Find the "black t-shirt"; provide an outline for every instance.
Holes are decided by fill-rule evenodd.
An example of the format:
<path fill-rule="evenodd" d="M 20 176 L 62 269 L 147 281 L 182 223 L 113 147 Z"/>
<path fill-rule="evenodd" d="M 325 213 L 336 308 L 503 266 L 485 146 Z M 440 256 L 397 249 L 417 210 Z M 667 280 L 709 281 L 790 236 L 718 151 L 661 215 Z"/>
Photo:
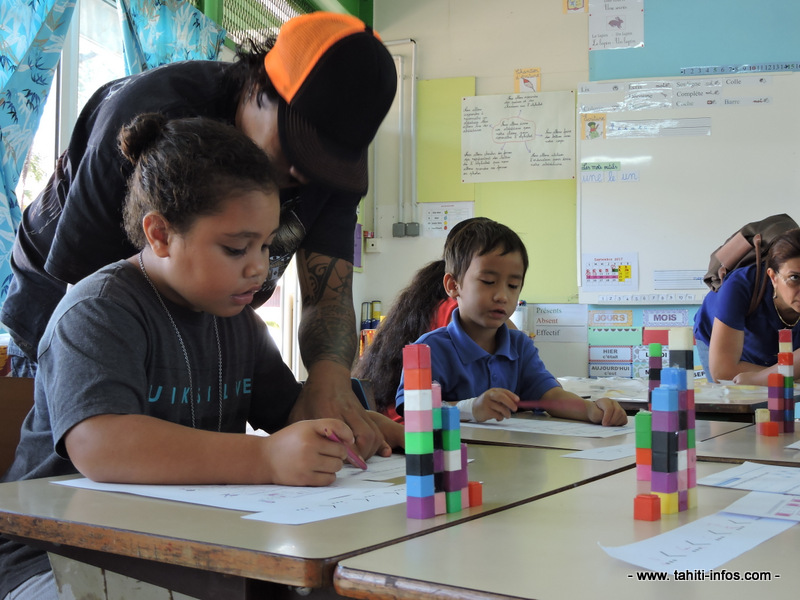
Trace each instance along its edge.
<path fill-rule="evenodd" d="M 14 275 L 0 316 L 0 320 L 31 359 L 35 360 L 37 345 L 49 318 L 69 283 L 75 283 L 103 266 L 132 255 L 137 251 L 128 241 L 122 226 L 122 208 L 132 167 L 119 152 L 117 138 L 120 128 L 141 113 L 158 112 L 169 118 L 201 116 L 233 124 L 240 90 L 233 74 L 235 64 L 211 61 L 185 61 L 164 66 L 106 84 L 89 99 L 76 124 L 70 142 L 45 190 L 23 214 L 12 253 L 11 266 Z M 352 262 L 358 196 L 313 185 L 281 192 L 283 212 L 280 242 L 273 246 L 273 263 L 269 280 L 257 298 L 261 304 L 270 296 L 292 255 L 300 248 Z"/>
<path fill-rule="evenodd" d="M 106 414 L 146 415 L 190 427 L 244 434 L 247 423 L 271 433 L 283 427 L 302 388 L 283 361 L 262 320 L 249 307 L 233 317 L 216 317 L 176 305 L 166 298 L 161 303 L 137 267 L 124 260 L 104 268 L 75 286 L 57 307 L 42 339 L 39 369 L 37 373 L 34 406 L 21 427 L 21 437 L 12 466 L 0 481 L 14 481 L 76 473 L 75 467 L 66 454 L 63 438 L 74 425 L 94 416 Z M 0 597 L 29 578 L 50 568 L 45 552 L 0 536 Z M 192 389 L 188 385 L 187 361 L 192 370 Z M 213 339 L 218 331 L 219 351 Z"/>

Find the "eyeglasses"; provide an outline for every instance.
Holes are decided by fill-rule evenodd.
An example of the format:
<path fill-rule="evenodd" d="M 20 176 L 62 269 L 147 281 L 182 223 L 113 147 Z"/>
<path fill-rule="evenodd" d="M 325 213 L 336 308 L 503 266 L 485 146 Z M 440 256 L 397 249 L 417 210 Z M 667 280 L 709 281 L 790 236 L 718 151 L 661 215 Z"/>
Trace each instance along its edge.
<path fill-rule="evenodd" d="M 787 277 L 779 272 L 776 272 L 776 274 L 784 283 L 787 287 L 794 288 L 800 288 L 800 274 L 792 274 Z"/>

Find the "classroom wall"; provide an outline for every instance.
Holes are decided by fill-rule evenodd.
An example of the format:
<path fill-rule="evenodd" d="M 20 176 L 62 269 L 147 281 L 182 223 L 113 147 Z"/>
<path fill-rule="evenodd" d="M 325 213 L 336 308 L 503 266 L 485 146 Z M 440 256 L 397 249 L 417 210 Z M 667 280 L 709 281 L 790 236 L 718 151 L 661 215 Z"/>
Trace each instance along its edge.
<path fill-rule="evenodd" d="M 513 69 L 535 67 L 542 69 L 542 91 L 569 90 L 588 78 L 587 34 L 588 18 L 585 14 L 563 14 L 561 1 L 499 0 L 374 0 L 374 26 L 395 54 L 404 56 L 405 73 L 411 57 L 410 44 L 402 42 L 411 39 L 416 43 L 419 123 L 436 126 L 447 113 L 460 119 L 460 93 L 467 78 L 470 95 L 513 93 Z M 420 201 L 474 200 L 475 214 L 492 218 L 512 226 L 522 236 L 531 257 L 531 265 L 520 297 L 531 303 L 577 303 L 576 230 L 576 185 L 574 180 L 460 184 L 460 120 L 455 129 L 442 137 L 445 148 L 426 143 L 417 146 L 420 187 L 416 190 Z M 363 301 L 381 299 L 385 312 L 418 268 L 442 255 L 443 239 L 420 237 L 392 238 L 392 224 L 399 220 L 397 163 L 399 142 L 396 105 L 376 143 L 377 158 L 373 170 L 373 191 L 363 208 L 364 227 L 375 232 L 380 252 L 363 255 L 363 273 L 356 273 L 354 291 L 357 310 Z M 586 375 L 586 349 L 568 344 L 552 344 L 542 355 L 556 374 Z M 431 89 L 439 91 L 439 100 L 454 102 L 451 112 L 432 105 L 437 95 Z M 454 155 L 457 162 L 449 167 L 435 162 Z M 406 213 L 410 213 L 410 183 L 406 187 Z M 421 125 L 416 137 L 427 139 Z M 425 167 L 433 164 L 433 173 L 425 173 Z M 406 153 L 410 142 L 405 138 Z"/>
<path fill-rule="evenodd" d="M 475 214 L 493 218 L 511 226 L 523 237 L 531 256 L 531 265 L 521 298 L 531 303 L 578 303 L 579 243 L 576 210 L 577 185 L 572 180 L 460 184 L 460 100 L 462 96 L 512 93 L 514 68 L 541 68 L 541 91 L 577 90 L 580 83 L 616 78 L 668 78 L 719 72 L 712 69 L 755 65 L 758 71 L 797 71 L 800 41 L 792 29 L 800 15 L 800 5 L 779 0 L 731 0 L 725 3 L 699 3 L 695 0 L 647 0 L 644 5 L 644 47 L 589 51 L 589 16 L 585 13 L 564 14 L 563 0 L 374 0 L 374 26 L 409 67 L 410 47 L 416 49 L 416 73 L 403 72 L 404 84 L 411 76 L 417 82 L 417 186 L 398 176 L 399 145 L 408 152 L 410 132 L 399 127 L 398 115 L 407 113 L 409 102 L 394 107 L 385 131 L 380 132 L 374 164 L 373 191 L 364 206 L 364 227 L 376 232 L 380 252 L 365 255 L 363 273 L 357 273 L 354 288 L 357 307 L 364 300 L 381 299 L 385 312 L 419 266 L 440 256 L 443 239 L 392 238 L 392 222 L 414 218 L 415 202 L 467 200 L 474 202 Z M 589 327 L 587 343 L 545 343 L 540 336 L 536 342 L 548 367 L 557 375 L 587 375 L 588 346 L 618 344 L 616 327 L 614 340 L 592 339 L 609 333 L 603 329 Z M 646 306 L 588 306 L 590 314 L 616 310 L 627 317 L 625 327 L 640 334 L 639 324 L 655 313 Z M 696 243 L 698 256 L 706 257 L 723 239 L 709 241 L 686 230 L 683 239 Z M 792 214 L 794 194 L 787 168 L 776 176 L 790 188 L 783 211 Z M 671 307 L 688 326 L 697 304 Z M 404 187 L 398 202 L 398 182 Z"/>

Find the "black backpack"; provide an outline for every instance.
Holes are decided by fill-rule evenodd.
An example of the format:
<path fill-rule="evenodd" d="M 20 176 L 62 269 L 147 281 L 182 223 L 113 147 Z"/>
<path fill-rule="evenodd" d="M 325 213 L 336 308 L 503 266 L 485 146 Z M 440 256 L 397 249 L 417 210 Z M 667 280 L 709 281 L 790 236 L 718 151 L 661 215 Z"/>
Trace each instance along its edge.
<path fill-rule="evenodd" d="M 703 279 L 707 286 L 715 292 L 719 289 L 728 273 L 740 267 L 756 264 L 756 282 L 747 315 L 751 314 L 762 300 L 765 292 L 767 278 L 765 265 L 766 257 L 770 247 L 775 240 L 787 231 L 798 227 L 797 223 L 786 214 L 777 214 L 755 222 L 748 223 L 727 239 L 725 243 L 715 250 L 710 256 L 709 269 Z"/>

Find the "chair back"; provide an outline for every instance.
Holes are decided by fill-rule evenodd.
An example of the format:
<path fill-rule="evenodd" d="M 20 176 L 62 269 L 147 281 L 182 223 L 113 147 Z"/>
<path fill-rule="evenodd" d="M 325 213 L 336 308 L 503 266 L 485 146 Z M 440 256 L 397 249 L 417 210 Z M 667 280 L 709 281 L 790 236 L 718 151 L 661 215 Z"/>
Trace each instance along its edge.
<path fill-rule="evenodd" d="M 0 430 L 0 475 L 4 474 L 12 464 L 17 446 L 20 438 L 20 428 L 26 416 L 34 404 L 34 378 L 0 377 Z"/>

